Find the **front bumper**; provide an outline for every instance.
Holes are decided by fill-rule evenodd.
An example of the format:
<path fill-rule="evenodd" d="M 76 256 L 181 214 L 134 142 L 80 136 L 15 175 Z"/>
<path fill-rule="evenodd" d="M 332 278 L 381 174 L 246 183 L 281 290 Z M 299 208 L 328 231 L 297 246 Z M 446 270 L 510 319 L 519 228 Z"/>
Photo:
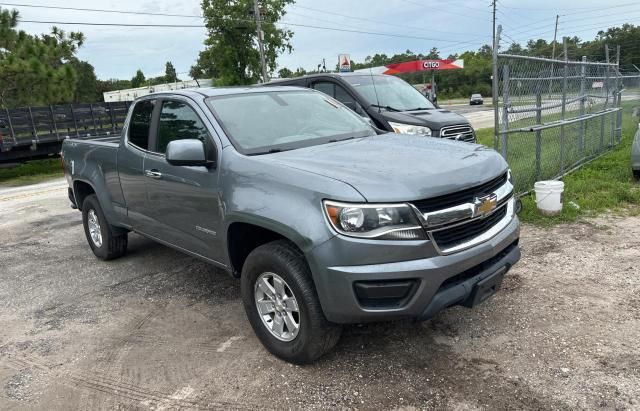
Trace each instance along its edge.
<path fill-rule="evenodd" d="M 475 284 L 503 267 L 506 273 L 520 258 L 518 217 L 514 216 L 510 223 L 494 237 L 472 248 L 449 255 L 438 255 L 430 241 L 391 242 L 387 241 L 363 241 L 337 236 L 315 248 L 307 256 L 323 311 L 328 320 L 337 323 L 353 323 L 389 320 L 404 318 L 427 319 L 451 305 L 464 304 L 468 299 Z M 398 298 L 389 300 L 393 304 L 377 304 L 367 298 L 383 295 L 389 297 L 395 294 Z M 355 261 L 363 265 L 335 265 L 340 262 Z M 377 288 L 384 288 L 383 293 L 376 292 Z"/>

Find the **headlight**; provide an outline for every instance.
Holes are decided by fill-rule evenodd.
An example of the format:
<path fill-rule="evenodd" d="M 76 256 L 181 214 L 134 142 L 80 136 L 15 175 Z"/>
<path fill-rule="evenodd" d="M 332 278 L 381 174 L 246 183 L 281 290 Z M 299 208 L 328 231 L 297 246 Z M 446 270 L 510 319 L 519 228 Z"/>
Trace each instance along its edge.
<path fill-rule="evenodd" d="M 413 210 L 407 204 L 361 204 L 341 203 L 330 201 L 324 201 L 323 205 L 327 218 L 334 230 L 341 234 L 354 237 L 382 240 L 420 240 L 426 238 L 425 233 Z"/>
<path fill-rule="evenodd" d="M 417 134 L 427 136 L 432 136 L 432 130 L 428 127 L 412 125 L 392 122 L 389 122 L 390 126 L 391 126 L 395 133 L 402 134 Z"/>

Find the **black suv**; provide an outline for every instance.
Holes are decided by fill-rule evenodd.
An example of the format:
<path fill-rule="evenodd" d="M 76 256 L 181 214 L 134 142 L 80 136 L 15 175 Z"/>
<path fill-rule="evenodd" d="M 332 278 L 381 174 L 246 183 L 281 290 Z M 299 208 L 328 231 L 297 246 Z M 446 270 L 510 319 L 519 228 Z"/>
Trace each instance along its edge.
<path fill-rule="evenodd" d="M 428 99 L 412 86 L 396 76 L 351 72 L 353 73 L 322 73 L 291 79 L 276 80 L 263 85 L 270 86 L 296 86 L 316 89 L 333 97 L 362 116 L 370 119 L 376 127 L 391 132 L 439 137 L 469 142 L 476 142 L 475 133 L 467 119 L 448 110 L 436 108 Z"/>

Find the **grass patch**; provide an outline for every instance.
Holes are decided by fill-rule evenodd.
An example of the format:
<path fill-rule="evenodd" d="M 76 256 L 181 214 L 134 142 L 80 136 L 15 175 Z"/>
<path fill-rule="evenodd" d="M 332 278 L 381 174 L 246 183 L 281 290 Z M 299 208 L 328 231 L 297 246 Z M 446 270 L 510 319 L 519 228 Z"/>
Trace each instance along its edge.
<path fill-rule="evenodd" d="M 563 197 L 563 209 L 560 215 L 552 217 L 543 216 L 537 210 L 533 194 L 522 197 L 523 207 L 520 217 L 522 221 L 544 226 L 575 221 L 581 217 L 592 216 L 607 212 L 640 215 L 640 184 L 634 180 L 630 164 L 631 145 L 638 126 L 638 119 L 632 116 L 633 102 L 624 103 L 622 135 L 622 142 L 610 151 L 563 178 L 565 189 Z M 532 188 L 531 173 L 531 160 L 526 160 L 535 154 L 529 149 L 521 152 L 522 156 L 515 156 L 509 161 L 519 191 Z M 494 146 L 493 128 L 476 130 L 479 142 L 490 147 Z M 543 144 L 543 174 L 547 167 L 558 167 L 552 163 L 557 160 L 555 153 L 545 153 Z M 515 144 L 511 144 L 508 154 L 512 154 L 511 148 Z M 605 127 L 606 139 L 609 128 Z M 524 174 L 524 181 L 518 176 Z M 577 204 L 577 208 L 570 203 Z"/>
<path fill-rule="evenodd" d="M 5 186 L 18 186 L 32 184 L 55 178 L 63 177 L 62 167 L 59 158 L 51 158 L 40 160 L 34 160 L 9 168 L 0 168 L 0 185 Z"/>

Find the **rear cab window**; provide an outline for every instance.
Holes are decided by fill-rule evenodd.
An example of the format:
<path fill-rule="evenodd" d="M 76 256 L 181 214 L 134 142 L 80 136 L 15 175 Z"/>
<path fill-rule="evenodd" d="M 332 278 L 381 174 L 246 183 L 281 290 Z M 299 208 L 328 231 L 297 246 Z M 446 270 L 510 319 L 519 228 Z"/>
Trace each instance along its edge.
<path fill-rule="evenodd" d="M 145 100 L 137 102 L 133 110 L 128 128 L 128 142 L 132 145 L 147 151 L 149 144 L 149 133 L 151 125 L 152 116 L 155 105 L 155 100 Z"/>

